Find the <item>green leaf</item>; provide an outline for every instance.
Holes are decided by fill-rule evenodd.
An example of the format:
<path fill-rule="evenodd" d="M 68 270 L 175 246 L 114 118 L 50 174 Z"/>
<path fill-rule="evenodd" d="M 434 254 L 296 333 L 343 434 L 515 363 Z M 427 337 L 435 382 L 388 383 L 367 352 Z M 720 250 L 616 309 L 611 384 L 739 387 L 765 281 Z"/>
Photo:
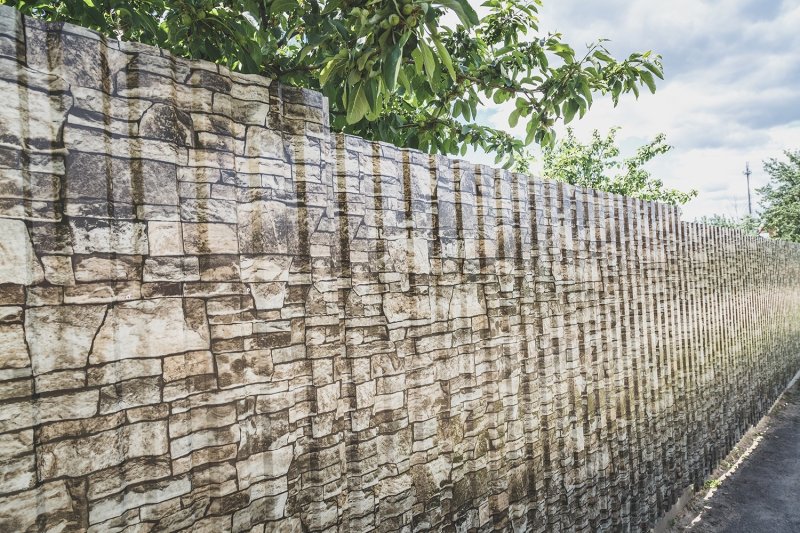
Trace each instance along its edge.
<path fill-rule="evenodd" d="M 509 116 L 509 121 L 508 119 L 509 124 L 512 128 L 517 126 L 520 117 L 520 113 L 519 109 L 514 109 Z"/>
<path fill-rule="evenodd" d="M 298 0 L 273 0 L 270 6 L 269 10 L 271 14 L 290 13 L 299 7 Z"/>
<path fill-rule="evenodd" d="M 448 52 L 438 37 L 439 36 L 433 36 L 433 40 L 437 50 L 439 54 L 440 59 L 453 80 L 453 81 L 457 81 L 457 77 L 452 63 L 452 60 Z"/>
<path fill-rule="evenodd" d="M 610 56 L 603 51 L 601 50 L 596 50 L 593 55 L 598 59 L 599 59 L 608 63 L 615 63 L 616 61 Z"/>
<path fill-rule="evenodd" d="M 437 4 L 454 11 L 463 25 L 468 29 L 479 24 L 480 22 L 477 14 L 470 4 L 468 0 L 437 0 L 431 3 L 437 6 Z"/>
<path fill-rule="evenodd" d="M 424 66 L 426 74 L 430 80 L 433 78 L 435 73 L 435 62 L 432 50 L 424 41 L 419 41 L 419 48 L 422 53 Z"/>
<path fill-rule="evenodd" d="M 352 100 L 349 104 L 347 112 L 346 120 L 348 124 L 353 124 L 361 120 L 369 110 L 369 104 L 364 92 L 363 83 L 359 82 L 356 86 Z"/>
<path fill-rule="evenodd" d="M 384 82 L 388 91 L 392 92 L 395 90 L 398 76 L 401 64 L 401 47 L 398 45 L 394 45 L 390 50 L 383 62 L 383 76 Z"/>
<path fill-rule="evenodd" d="M 653 76 L 650 72 L 645 71 L 641 71 L 640 76 L 642 80 L 647 86 L 651 93 L 656 93 L 656 85 Z"/>
<path fill-rule="evenodd" d="M 663 74 L 663 72 L 659 67 L 652 63 L 646 62 L 644 66 L 657 77 L 662 80 L 664 79 Z"/>
<path fill-rule="evenodd" d="M 572 121 L 572 120 L 579 109 L 578 103 L 573 99 L 568 99 L 563 106 L 564 116 L 564 123 L 567 124 Z"/>

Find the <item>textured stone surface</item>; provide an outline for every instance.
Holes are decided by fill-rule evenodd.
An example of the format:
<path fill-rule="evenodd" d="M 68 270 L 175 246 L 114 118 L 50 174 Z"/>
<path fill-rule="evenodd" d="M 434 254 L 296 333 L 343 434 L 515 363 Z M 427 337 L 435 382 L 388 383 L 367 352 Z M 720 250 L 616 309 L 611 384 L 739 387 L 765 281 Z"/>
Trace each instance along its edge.
<path fill-rule="evenodd" d="M 23 19 L 10 7 L 0 5 L 0 90 L 9 95 L 0 114 L 0 531 L 366 532 L 377 531 L 646 531 L 690 483 L 698 483 L 748 425 L 757 420 L 800 365 L 800 247 L 679 221 L 679 212 L 666 206 L 571 187 L 330 133 L 323 96 L 132 43 L 120 43 L 74 26 Z"/>
<path fill-rule="evenodd" d="M 42 267 L 34 253 L 30 238 L 25 225 L 23 221 L 0 218 L 0 234 L 2 238 L 0 242 L 0 283 L 31 285 L 42 281 L 44 276 Z"/>

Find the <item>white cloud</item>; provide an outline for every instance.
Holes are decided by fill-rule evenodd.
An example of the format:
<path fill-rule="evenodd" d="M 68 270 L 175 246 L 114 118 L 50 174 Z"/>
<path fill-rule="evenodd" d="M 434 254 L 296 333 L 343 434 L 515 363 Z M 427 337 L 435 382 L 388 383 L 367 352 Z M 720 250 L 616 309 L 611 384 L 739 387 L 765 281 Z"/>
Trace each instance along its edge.
<path fill-rule="evenodd" d="M 541 29 L 560 32 L 575 46 L 603 37 L 612 39 L 609 48 L 619 58 L 631 52 L 651 49 L 664 55 L 666 77 L 655 95 L 645 94 L 637 101 L 628 95 L 615 109 L 607 99 L 599 99 L 585 118 L 572 124 L 578 135 L 587 138 L 594 128 L 604 132 L 614 126 L 622 126 L 618 137 L 623 148 L 633 149 L 663 131 L 675 150 L 651 164 L 651 170 L 671 187 L 700 190 L 700 196 L 684 207 L 684 217 L 690 220 L 711 213 L 742 214 L 747 212 L 747 192 L 743 173 L 745 162 L 751 162 L 753 190 L 768 180 L 762 169 L 762 160 L 781 156 L 784 149 L 800 149 L 800 31 L 800 4 L 794 0 L 675 0 L 666 4 L 642 0 L 599 0 L 592 2 L 546 0 L 541 13 Z M 488 106 L 482 114 L 492 126 L 506 128 L 511 104 Z M 525 125 L 518 125 L 513 131 L 521 136 Z"/>

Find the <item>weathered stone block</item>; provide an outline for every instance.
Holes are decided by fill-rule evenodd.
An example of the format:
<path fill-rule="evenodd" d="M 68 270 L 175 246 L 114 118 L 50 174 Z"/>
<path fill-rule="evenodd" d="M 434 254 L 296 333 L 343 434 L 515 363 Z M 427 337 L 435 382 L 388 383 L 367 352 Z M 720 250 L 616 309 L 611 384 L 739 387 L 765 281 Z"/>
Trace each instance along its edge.
<path fill-rule="evenodd" d="M 139 154 L 130 153 L 130 158 L 112 157 L 102 154 L 73 151 L 67 159 L 66 192 L 67 200 L 98 199 L 126 204 L 178 205 L 177 182 L 177 168 L 172 162 L 156 161 L 149 159 L 139 159 Z M 126 152 L 111 151 L 114 155 L 124 156 Z"/>
<path fill-rule="evenodd" d="M 172 143 L 181 146 L 194 146 L 194 135 L 192 119 L 190 115 L 170 105 L 156 103 L 145 112 L 140 121 L 139 132 L 141 136 L 154 138 Z"/>
<path fill-rule="evenodd" d="M 148 233 L 149 251 L 152 256 L 175 256 L 184 254 L 182 239 L 182 232 L 180 222 L 161 221 L 150 221 L 148 224 Z"/>
<path fill-rule="evenodd" d="M 0 94 L 6 96 L 0 110 L 0 130 L 5 145 L 13 145 L 20 148 L 49 150 L 63 146 L 62 127 L 73 98 L 67 93 L 68 87 L 62 79 L 50 74 L 41 73 L 14 62 L 10 64 L 8 58 L 0 58 L 0 69 L 16 73 L 15 77 L 19 84 L 0 78 Z"/>
<path fill-rule="evenodd" d="M 191 254 L 236 254 L 239 250 L 238 238 L 235 225 L 216 223 L 183 223 L 182 226 L 185 252 Z"/>
<path fill-rule="evenodd" d="M 44 275 L 46 280 L 50 283 L 56 285 L 73 285 L 75 281 L 71 257 L 66 256 L 53 255 L 40 257 L 44 268 Z"/>
<path fill-rule="evenodd" d="M 117 280 L 121 281 L 130 280 L 137 280 L 141 278 L 142 274 L 142 269 L 141 265 L 142 259 L 140 256 L 120 256 L 116 254 L 112 256 L 77 256 L 75 260 L 74 273 L 76 280 L 80 282 L 90 282 L 108 280 Z"/>
<path fill-rule="evenodd" d="M 289 274 L 292 258 L 288 256 L 278 256 L 258 255 L 256 256 L 242 256 L 240 263 L 242 281 L 249 282 L 264 282 L 281 281 L 285 282 L 289 280 Z"/>
<path fill-rule="evenodd" d="M 22 368 L 29 367 L 31 363 L 25 341 L 24 331 L 22 325 L 0 325 L 0 353 L 2 353 L 2 358 L 0 358 L 0 368 Z"/>
<path fill-rule="evenodd" d="M 271 283 L 255 283 L 249 285 L 254 299 L 256 309 L 261 310 L 280 309 L 283 307 L 286 296 L 286 283 L 276 282 Z"/>
<path fill-rule="evenodd" d="M 65 481 L 60 480 L 49 483 L 44 483 L 32 489 L 17 493 L 12 496 L 0 496 L 0 530 L 7 531 L 71 531 L 80 530 L 80 510 L 76 508 Z"/>
<path fill-rule="evenodd" d="M 234 403 L 224 405 L 204 407 L 199 407 L 180 413 L 175 414 L 170 417 L 169 424 L 170 437 L 174 439 L 188 435 L 194 432 L 211 428 L 218 428 L 233 425 L 236 421 L 236 407 Z"/>
<path fill-rule="evenodd" d="M 293 455 L 293 446 L 285 446 L 277 449 L 254 454 L 243 460 L 237 461 L 236 466 L 238 475 L 239 485 L 242 488 L 246 488 L 259 481 L 266 479 L 273 479 L 285 476 L 288 472 L 291 466 Z"/>
<path fill-rule="evenodd" d="M 157 257 L 147 259 L 144 265 L 143 278 L 145 282 L 168 281 L 200 281 L 199 264 L 197 257 Z"/>
<path fill-rule="evenodd" d="M 185 305 L 180 299 L 164 298 L 122 303 L 111 308 L 92 346 L 89 362 L 95 364 L 129 358 L 150 357 L 157 357 L 186 351 L 208 349 L 209 339 L 204 309 L 197 305 Z M 147 328 L 143 328 L 141 324 L 147 324 Z"/>
<path fill-rule="evenodd" d="M 100 389 L 99 412 L 105 414 L 147 405 L 158 404 L 161 400 L 161 377 L 140 377 L 106 386 Z"/>
<path fill-rule="evenodd" d="M 42 374 L 50 371 L 83 367 L 87 364 L 87 359 L 93 339 L 105 316 L 106 309 L 104 305 L 76 305 L 72 306 L 48 306 L 29 309 L 25 315 L 25 333 L 30 352 L 34 375 Z"/>
<path fill-rule="evenodd" d="M 170 477 L 171 473 L 169 459 L 165 456 L 147 456 L 130 459 L 123 463 L 104 470 L 97 471 L 88 476 L 88 485 L 87 496 L 89 500 L 96 500 L 119 492 L 131 485 L 135 485 L 144 482 Z"/>
<path fill-rule="evenodd" d="M 299 252 L 300 241 L 297 214 L 292 208 L 283 203 L 271 201 L 261 201 L 241 204 L 237 212 L 238 222 L 238 232 L 242 254 L 295 254 Z"/>
<path fill-rule="evenodd" d="M 148 251 L 146 228 L 145 224 L 138 222 L 100 220 L 96 219 L 70 219 L 69 223 L 72 234 L 72 240 L 74 252 L 80 254 L 90 254 L 95 252 L 104 253 L 114 253 L 130 255 L 146 255 Z"/>
<path fill-rule="evenodd" d="M 34 253 L 33 248 L 25 223 L 19 220 L 15 220 L 0 218 L 0 233 L 3 237 L 0 241 L 0 283 L 10 283 L 24 285 L 30 285 L 41 282 L 44 278 L 43 268 Z"/>
<path fill-rule="evenodd" d="M 53 442 L 39 446 L 37 452 L 37 464 L 38 474 L 42 480 L 63 476 L 77 477 L 118 465 L 127 460 L 139 457 L 164 455 L 168 451 L 167 428 L 167 421 L 154 421 L 126 425 L 119 428 L 84 437 Z"/>
<path fill-rule="evenodd" d="M 208 351 L 194 351 L 163 358 L 163 377 L 165 381 L 174 381 L 197 375 L 212 374 L 214 371 L 213 355 Z"/>

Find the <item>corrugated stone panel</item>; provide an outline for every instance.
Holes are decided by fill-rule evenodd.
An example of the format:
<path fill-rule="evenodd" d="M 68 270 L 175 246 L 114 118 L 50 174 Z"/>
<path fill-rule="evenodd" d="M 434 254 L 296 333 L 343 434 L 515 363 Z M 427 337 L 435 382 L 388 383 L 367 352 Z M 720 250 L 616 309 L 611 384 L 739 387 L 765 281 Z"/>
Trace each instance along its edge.
<path fill-rule="evenodd" d="M 0 5 L 0 453 L 0 531 L 237 531 L 646 531 L 689 484 L 699 482 L 767 408 L 800 365 L 800 247 L 679 221 L 679 212 L 666 206 L 568 186 L 330 133 L 323 97 L 203 62 L 188 62 L 151 47 L 108 40 L 81 28 L 26 19 Z"/>

